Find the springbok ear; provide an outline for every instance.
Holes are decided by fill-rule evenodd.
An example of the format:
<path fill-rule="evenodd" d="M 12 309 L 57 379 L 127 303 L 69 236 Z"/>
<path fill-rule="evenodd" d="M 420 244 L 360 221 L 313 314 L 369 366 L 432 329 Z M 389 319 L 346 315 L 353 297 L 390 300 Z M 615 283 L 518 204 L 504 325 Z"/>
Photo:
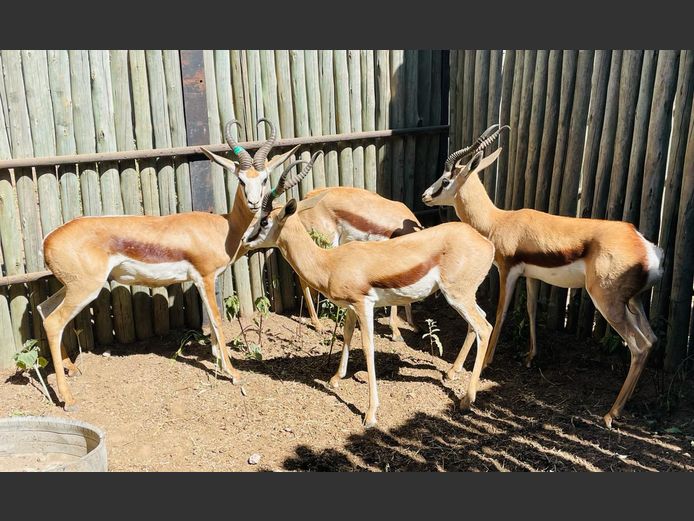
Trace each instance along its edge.
<path fill-rule="evenodd" d="M 310 209 L 316 206 L 328 193 L 328 191 L 325 191 L 307 199 L 305 199 L 299 202 L 298 211 L 299 212 L 305 211 Z"/>
<path fill-rule="evenodd" d="M 284 162 L 293 154 L 294 154 L 301 145 L 297 145 L 287 152 L 283 154 L 274 156 L 274 157 L 266 162 L 266 170 L 270 171 Z"/>
<path fill-rule="evenodd" d="M 475 164 L 472 164 L 476 157 L 471 162 L 469 173 L 476 172 L 481 172 L 495 162 L 498 158 L 503 148 L 499 147 L 499 148 L 487 157 L 480 157 L 479 161 Z M 483 155 L 483 152 L 478 153 Z"/>
<path fill-rule="evenodd" d="M 218 155 L 213 153 L 206 148 L 201 146 L 200 149 L 204 155 L 206 155 L 210 160 L 215 162 L 233 174 L 238 176 L 239 164 L 234 161 Z"/>
<path fill-rule="evenodd" d="M 295 213 L 297 209 L 297 203 L 295 199 L 290 199 L 280 211 L 278 215 L 278 219 L 281 223 L 287 218 Z"/>

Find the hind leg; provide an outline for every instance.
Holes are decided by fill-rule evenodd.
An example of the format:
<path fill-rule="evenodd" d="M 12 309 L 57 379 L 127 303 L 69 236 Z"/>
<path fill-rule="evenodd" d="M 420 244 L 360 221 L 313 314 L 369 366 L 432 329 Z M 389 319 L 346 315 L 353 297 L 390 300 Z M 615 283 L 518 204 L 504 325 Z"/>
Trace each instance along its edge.
<path fill-rule="evenodd" d="M 392 333 L 392 341 L 403 341 L 403 338 L 401 334 L 397 324 L 398 320 L 397 310 L 397 306 L 391 306 L 390 311 L 390 317 L 389 321 Z"/>
<path fill-rule="evenodd" d="M 61 305 L 64 300 L 67 291 L 66 286 L 62 286 L 61 288 L 48 298 L 37 306 L 38 311 L 44 321 L 52 313 Z M 70 377 L 74 376 L 78 370 L 69 357 L 66 347 L 62 341 L 62 331 L 60 344 L 62 361 L 64 366 L 67 370 L 69 378 Z"/>
<path fill-rule="evenodd" d="M 643 300 L 641 295 L 633 296 L 629 301 L 629 309 L 635 314 L 638 328 L 651 343 L 655 343 L 658 339 L 652 329 L 649 321 L 646 315 L 643 305 Z"/>
<path fill-rule="evenodd" d="M 318 333 L 322 333 L 322 326 L 319 319 L 315 308 L 314 301 L 311 288 L 308 285 L 302 278 L 299 278 L 307 309 L 312 323 L 315 329 Z"/>
<path fill-rule="evenodd" d="M 463 368 L 463 365 L 472 346 L 477 336 L 474 330 L 470 324 L 468 324 L 467 334 L 462 347 L 456 359 L 446 375 L 446 379 L 452 381 L 457 379 Z"/>
<path fill-rule="evenodd" d="M 406 304 L 404 307 L 405 309 L 407 321 L 410 326 L 413 330 L 413 332 L 418 333 L 421 331 L 419 327 L 415 323 L 413 319 L 412 312 L 411 304 Z"/>
<path fill-rule="evenodd" d="M 479 380 L 486 356 L 492 329 L 491 324 L 486 320 L 484 312 L 480 309 L 475 300 L 475 291 L 470 294 L 456 291 L 448 291 L 442 290 L 448 302 L 469 324 L 468 334 L 465 343 L 467 344 L 472 332 L 477 342 L 477 348 L 474 366 L 466 394 L 461 400 L 460 405 L 461 409 L 468 409 L 475 400 Z M 464 347 L 455 363 L 457 364 L 462 355 L 468 355 Z"/>
<path fill-rule="evenodd" d="M 339 381 L 346 377 L 348 363 L 350 346 L 357 318 L 356 314 L 351 308 L 347 308 L 343 329 L 343 349 L 338 369 L 334 376 L 330 379 L 329 384 L 332 388 L 339 388 Z"/>
<path fill-rule="evenodd" d="M 539 285 L 539 280 L 530 278 L 526 278 L 526 290 L 527 310 L 529 319 L 530 339 L 530 348 L 526 358 L 526 366 L 530 367 L 532 361 L 537 353 L 536 320 L 537 301 Z"/>
<path fill-rule="evenodd" d="M 79 282 L 72 285 L 66 285 L 65 295 L 62 301 L 44 320 L 44 327 L 46 331 L 55 372 L 58 394 L 63 401 L 65 410 L 76 410 L 76 402 L 66 381 L 64 359 L 69 359 L 62 345 L 62 337 L 65 326 L 92 301 L 97 297 L 107 277 L 107 273 L 100 279 L 82 277 Z M 76 370 L 71 360 L 67 368 Z"/>
<path fill-rule="evenodd" d="M 598 285 L 588 291 L 596 307 L 626 343 L 630 351 L 631 358 L 629 371 L 617 397 L 609 412 L 603 417 L 607 427 L 611 427 L 613 420 L 620 416 L 626 402 L 633 393 L 645 366 L 650 351 L 653 344 L 641 331 L 637 325 L 636 315 L 629 310 L 627 303 L 619 299 L 618 296 L 602 290 Z"/>

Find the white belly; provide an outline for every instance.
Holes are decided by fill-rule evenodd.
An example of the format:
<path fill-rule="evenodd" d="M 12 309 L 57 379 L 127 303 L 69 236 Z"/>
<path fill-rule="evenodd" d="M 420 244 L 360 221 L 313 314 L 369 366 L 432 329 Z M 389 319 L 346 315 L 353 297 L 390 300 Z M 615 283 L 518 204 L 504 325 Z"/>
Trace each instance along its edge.
<path fill-rule="evenodd" d="M 525 264 L 522 274 L 529 278 L 538 279 L 555 286 L 566 288 L 580 288 L 585 286 L 585 262 L 580 259 L 572 263 L 561 267 L 549 268 L 529 264 Z"/>
<path fill-rule="evenodd" d="M 338 244 L 345 244 L 349 242 L 358 242 L 381 241 L 389 238 L 378 234 L 367 233 L 352 226 L 347 222 L 343 222 L 339 224 L 338 229 L 337 240 Z M 337 247 L 337 244 L 333 245 Z"/>
<path fill-rule="evenodd" d="M 434 267 L 423 277 L 412 285 L 405 286 L 398 288 L 371 288 L 370 295 L 374 300 L 374 304 L 378 307 L 382 306 L 403 305 L 426 298 L 433 293 L 438 290 L 439 272 L 439 267 Z"/>
<path fill-rule="evenodd" d="M 130 285 L 137 284 L 153 287 L 165 286 L 177 283 L 188 281 L 193 279 L 197 272 L 188 261 L 167 262 L 159 263 L 146 263 L 134 260 L 124 256 L 119 256 L 113 259 L 112 263 L 115 263 L 110 274 L 110 278 L 122 284 Z"/>

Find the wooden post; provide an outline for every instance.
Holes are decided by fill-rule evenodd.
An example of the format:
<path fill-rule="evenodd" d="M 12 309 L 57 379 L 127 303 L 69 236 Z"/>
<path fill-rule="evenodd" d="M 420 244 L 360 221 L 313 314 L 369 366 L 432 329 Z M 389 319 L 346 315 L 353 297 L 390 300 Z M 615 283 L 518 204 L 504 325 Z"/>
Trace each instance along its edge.
<path fill-rule="evenodd" d="M 358 50 L 349 50 L 347 53 L 347 59 L 349 83 L 349 95 L 350 123 L 352 132 L 358 132 L 362 130 L 361 62 L 360 55 Z M 353 144 L 352 152 L 353 174 L 353 186 L 360 188 L 364 188 L 365 184 L 364 156 L 364 147 L 358 142 Z"/>
<path fill-rule="evenodd" d="M 336 119 L 335 84 L 334 79 L 333 54 L 333 50 L 321 50 L 319 56 L 320 77 L 319 81 L 320 85 L 321 104 L 322 112 L 321 124 L 324 133 L 337 132 Z M 338 152 L 337 148 L 331 146 L 326 152 L 325 156 L 326 182 L 327 186 L 336 186 L 340 185 L 340 167 L 338 161 Z"/>
<path fill-rule="evenodd" d="M 668 164 L 660 237 L 659 243 L 664 252 L 663 267 L 663 275 L 654 288 L 652 311 L 651 316 L 664 318 L 668 311 L 674 261 L 674 252 L 676 241 L 676 225 L 678 208 L 678 203 L 680 199 L 688 134 L 688 125 L 692 108 L 692 101 L 694 97 L 694 51 L 682 51 L 680 61 L 676 96 L 674 105 L 673 128 Z"/>
<path fill-rule="evenodd" d="M 320 82 L 320 70 L 318 54 L 318 50 L 305 50 L 306 82 L 309 124 L 309 135 L 323 135 L 322 120 L 322 112 Z M 326 186 L 326 163 L 327 148 L 322 156 L 317 158 L 312 169 L 313 182 L 314 188 L 322 188 Z"/>
<path fill-rule="evenodd" d="M 404 60 L 405 79 L 403 96 L 405 105 L 405 126 L 409 128 L 416 127 L 419 121 L 417 90 L 418 56 L 416 50 L 405 50 Z M 409 135 L 405 138 L 404 149 L 405 156 L 404 161 L 403 179 L 404 187 L 403 191 L 404 201 L 410 209 L 414 208 L 414 196 L 416 153 L 416 137 Z"/>
<path fill-rule="evenodd" d="M 611 166 L 615 132 L 622 61 L 622 51 L 612 51 L 609 66 L 609 74 L 605 76 L 607 82 L 603 97 L 602 83 L 603 55 L 596 53 L 596 72 L 594 76 L 597 82 L 593 93 L 595 97 L 591 102 L 591 112 L 589 116 L 588 133 L 584 161 L 580 216 L 586 218 L 592 217 L 599 213 L 604 214 L 607 194 L 605 182 Z M 578 338 L 589 337 L 593 329 L 595 309 L 587 292 L 582 290 L 577 330 Z M 597 200 L 598 191 L 602 194 Z"/>
<path fill-rule="evenodd" d="M 432 87 L 432 50 L 419 50 L 417 61 L 418 66 L 417 93 L 418 125 L 427 126 L 431 124 L 431 105 L 436 91 Z M 426 209 L 420 197 L 431 182 L 428 175 L 430 157 L 428 152 L 432 139 L 428 136 L 418 136 L 415 141 L 416 153 L 415 157 L 414 180 L 413 209 L 418 210 Z"/>
<path fill-rule="evenodd" d="M 293 50 L 289 52 L 294 114 L 294 136 L 299 137 L 311 135 L 310 128 L 308 105 L 306 69 L 304 51 L 302 50 Z M 313 171 L 301 181 L 299 188 L 301 199 L 314 188 L 313 175 Z M 301 159 L 308 161 L 311 155 L 310 150 L 306 150 L 301 153 Z"/>
<path fill-rule="evenodd" d="M 362 90 L 362 94 L 364 101 L 362 108 L 362 129 L 366 131 L 376 130 L 376 97 L 375 76 L 374 51 L 368 50 L 360 51 L 362 81 L 363 85 Z M 377 189 L 377 164 L 376 147 L 375 143 L 371 143 L 365 146 L 365 189 L 375 192 Z"/>
<path fill-rule="evenodd" d="M 500 106 L 502 94 L 502 66 L 503 50 L 492 50 L 490 56 L 489 79 L 489 89 L 487 104 L 487 118 L 486 127 L 500 122 Z M 498 163 L 487 169 L 484 175 L 484 183 L 485 189 L 492 201 L 495 201 L 496 195 L 496 186 Z M 504 134 L 509 134 L 505 130 Z"/>
<path fill-rule="evenodd" d="M 384 129 L 389 128 L 391 108 L 390 103 L 391 88 L 390 83 L 391 74 L 390 71 L 390 56 L 388 51 L 379 49 L 376 53 L 376 68 L 375 72 L 376 78 L 377 97 L 376 110 L 376 129 Z M 392 198 L 392 148 L 390 143 L 386 140 L 381 140 L 378 144 L 377 157 L 378 155 L 378 177 L 377 181 L 378 193 L 388 198 Z"/>
<path fill-rule="evenodd" d="M 513 74 L 513 85 L 511 97 L 510 120 L 510 134 L 508 147 L 509 149 L 505 194 L 505 199 L 503 204 L 503 208 L 508 209 L 512 209 L 513 203 L 515 176 L 515 166 L 516 152 L 518 140 L 518 126 L 520 110 L 522 87 L 524 64 L 524 55 L 523 51 L 515 51 L 516 56 Z"/>
<path fill-rule="evenodd" d="M 614 193 L 617 197 L 614 202 L 614 208 L 613 212 L 614 218 L 618 218 L 623 204 L 622 218 L 631 222 L 638 226 L 639 222 L 640 206 L 644 173 L 644 163 L 646 152 L 650 117 L 656 69 L 656 54 L 652 51 L 648 51 L 645 58 L 640 80 L 631 144 L 631 152 L 628 159 L 629 163 L 626 184 L 626 192 Z"/>
<path fill-rule="evenodd" d="M 513 209 L 521 208 L 523 204 L 525 189 L 525 176 L 528 148 L 530 118 L 531 118 L 533 87 L 535 76 L 535 67 L 537 55 L 537 51 L 525 51 L 523 66 L 523 78 L 521 88 L 521 93 L 516 146 L 513 175 L 514 179 L 513 184 L 513 191 L 511 203 Z"/>
<path fill-rule="evenodd" d="M 692 285 L 694 277 L 694 265 L 691 261 L 691 253 L 694 249 L 694 111 L 691 112 L 686 151 L 684 162 L 683 178 L 679 206 L 675 247 L 667 342 L 665 357 L 665 370 L 674 375 L 684 360 L 687 352 L 688 323 L 692 315 Z"/>
<path fill-rule="evenodd" d="M 641 232 L 648 240 L 657 241 L 660 222 L 660 216 L 668 147 L 672 122 L 672 109 L 676 88 L 679 51 L 659 51 L 655 82 L 648 129 L 648 137 L 644 167 L 644 179 L 641 197 L 641 210 L 639 228 Z"/>
<path fill-rule="evenodd" d="M 504 58 L 502 74 L 501 104 L 499 114 L 499 120 L 500 126 L 509 125 L 511 120 L 510 118 L 513 86 L 514 81 L 515 63 L 516 53 L 512 51 L 507 51 Z M 496 206 L 504 208 L 507 189 L 508 172 L 510 152 L 509 147 L 510 135 L 514 133 L 515 129 L 502 132 L 499 138 L 499 147 L 503 149 L 497 162 L 498 166 L 497 171 L 497 180 L 494 199 Z"/>
<path fill-rule="evenodd" d="M 533 82 L 532 107 L 528 129 L 527 159 L 523 176 L 525 181 L 522 206 L 528 208 L 534 208 L 538 166 L 539 166 L 542 131 L 546 98 L 548 63 L 549 51 L 537 51 Z"/>
<path fill-rule="evenodd" d="M 403 128 L 405 124 L 405 117 L 406 95 L 404 51 L 399 50 L 392 50 L 390 56 L 390 73 L 391 77 L 390 88 L 390 124 L 391 128 Z M 391 142 L 392 158 L 392 179 L 391 183 L 392 191 L 392 199 L 400 201 L 405 201 L 404 173 L 405 171 L 405 146 L 403 138 L 396 138 Z"/>

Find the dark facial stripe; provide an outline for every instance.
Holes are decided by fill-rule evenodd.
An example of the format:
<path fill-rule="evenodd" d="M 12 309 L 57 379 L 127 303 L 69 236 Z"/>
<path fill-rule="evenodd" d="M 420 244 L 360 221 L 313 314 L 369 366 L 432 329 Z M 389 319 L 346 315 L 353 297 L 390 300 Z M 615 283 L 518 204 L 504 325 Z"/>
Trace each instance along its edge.
<path fill-rule="evenodd" d="M 124 238 L 112 238 L 109 245 L 111 253 L 119 253 L 132 259 L 147 263 L 176 262 L 188 259 L 187 258 L 185 251 L 177 249 L 165 247 L 157 244 L 141 242 Z"/>
<path fill-rule="evenodd" d="M 438 264 L 438 256 L 434 256 L 421 263 L 414 266 L 408 270 L 394 275 L 387 275 L 379 277 L 371 281 L 372 287 L 382 289 L 391 289 L 400 288 L 414 284 L 427 274 L 432 268 Z"/>

